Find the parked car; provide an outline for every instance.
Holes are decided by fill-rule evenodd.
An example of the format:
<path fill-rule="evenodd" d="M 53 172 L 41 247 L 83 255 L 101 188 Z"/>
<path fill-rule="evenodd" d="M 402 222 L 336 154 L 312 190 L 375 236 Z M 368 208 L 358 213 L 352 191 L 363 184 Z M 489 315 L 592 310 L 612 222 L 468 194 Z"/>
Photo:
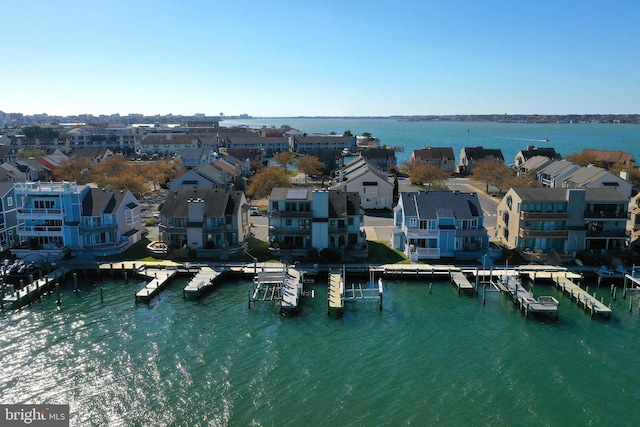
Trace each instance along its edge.
<path fill-rule="evenodd" d="M 258 207 L 254 206 L 251 206 L 249 210 L 251 216 L 257 216 L 261 215 L 261 213 Z"/>

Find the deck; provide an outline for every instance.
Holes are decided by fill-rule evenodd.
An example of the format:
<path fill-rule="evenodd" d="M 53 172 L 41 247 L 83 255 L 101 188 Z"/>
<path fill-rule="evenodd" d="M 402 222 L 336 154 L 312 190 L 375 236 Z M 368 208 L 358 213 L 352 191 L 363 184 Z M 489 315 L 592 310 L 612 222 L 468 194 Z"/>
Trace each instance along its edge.
<path fill-rule="evenodd" d="M 513 299 L 514 303 L 518 304 L 520 309 L 527 317 L 529 313 L 539 313 L 552 314 L 557 317 L 559 302 L 551 296 L 542 296 L 537 299 L 533 296 L 533 294 L 522 286 L 520 281 L 515 275 L 509 275 L 501 277 L 501 282 Z"/>
<path fill-rule="evenodd" d="M 561 289 L 565 293 L 569 294 L 571 300 L 575 300 L 578 305 L 582 305 L 585 311 L 590 311 L 592 317 L 598 314 L 606 317 L 610 317 L 612 313 L 611 308 L 603 303 L 576 284 L 567 277 L 560 274 L 555 274 L 552 280 L 553 280 L 557 287 Z"/>

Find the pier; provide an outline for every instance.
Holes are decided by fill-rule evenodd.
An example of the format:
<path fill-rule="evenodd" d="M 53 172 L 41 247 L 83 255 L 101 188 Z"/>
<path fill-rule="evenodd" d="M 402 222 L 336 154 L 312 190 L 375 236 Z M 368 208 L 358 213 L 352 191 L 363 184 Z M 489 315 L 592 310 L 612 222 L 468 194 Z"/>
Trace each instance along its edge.
<path fill-rule="evenodd" d="M 67 271 L 63 268 L 59 268 L 41 278 L 33 281 L 26 286 L 11 293 L 5 295 L 5 283 L 2 284 L 2 309 L 4 310 L 5 305 L 11 308 L 17 309 L 29 304 L 37 299 L 44 294 L 54 290 L 60 279 L 64 277 Z"/>
<path fill-rule="evenodd" d="M 511 297 L 514 303 L 518 305 L 520 309 L 527 318 L 529 313 L 536 313 L 553 314 L 557 319 L 559 302 L 553 296 L 540 296 L 537 300 L 533 294 L 522 286 L 518 277 L 514 275 L 503 275 L 498 279 L 502 286 Z"/>
<path fill-rule="evenodd" d="M 273 301 L 280 304 L 280 313 L 283 315 L 298 315 L 299 303 L 303 288 L 302 274 L 294 268 L 285 266 L 282 269 L 273 271 L 261 271 L 257 273 L 254 279 L 252 289 L 249 290 L 249 295 L 248 308 L 251 308 L 251 302 L 258 302 Z"/>
<path fill-rule="evenodd" d="M 200 269 L 183 290 L 183 298 L 193 297 L 197 299 L 211 287 L 215 283 L 217 278 L 223 274 L 224 270 L 218 271 L 208 266 L 202 266 Z"/>
<path fill-rule="evenodd" d="M 328 296 L 328 314 L 332 314 L 341 315 L 344 307 L 344 283 L 342 273 L 340 270 L 335 270 L 329 273 Z"/>
<path fill-rule="evenodd" d="M 151 281 L 146 284 L 145 287 L 136 293 L 135 298 L 136 302 L 147 302 L 149 301 L 162 290 L 166 287 L 170 279 L 174 277 L 177 273 L 177 269 L 155 269 L 145 268 L 137 271 L 137 274 L 143 277 L 151 278 Z"/>
<path fill-rule="evenodd" d="M 590 296 L 589 291 L 582 288 L 571 280 L 571 278 L 580 278 L 581 276 L 574 273 L 566 272 L 556 272 L 542 273 L 538 272 L 535 277 L 542 278 L 547 278 L 547 273 L 549 279 L 560 289 L 565 293 L 569 295 L 571 301 L 575 300 L 578 305 L 582 305 L 585 311 L 590 311 L 591 317 L 593 317 L 597 314 L 609 318 L 611 317 L 612 311 L 610 307 L 604 304 L 603 300 L 598 300 L 595 294 Z"/>
<path fill-rule="evenodd" d="M 475 286 L 470 283 L 468 279 L 463 272 L 458 270 L 459 271 L 451 271 L 450 276 L 452 284 L 456 286 L 458 293 L 462 290 L 469 291 L 475 291 Z"/>

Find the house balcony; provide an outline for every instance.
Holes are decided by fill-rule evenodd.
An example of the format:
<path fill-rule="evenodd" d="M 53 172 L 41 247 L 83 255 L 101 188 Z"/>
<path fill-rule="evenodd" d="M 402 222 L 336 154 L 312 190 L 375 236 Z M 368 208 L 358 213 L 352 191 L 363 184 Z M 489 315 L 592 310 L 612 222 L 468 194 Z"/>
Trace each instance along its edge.
<path fill-rule="evenodd" d="M 568 238 L 568 230 L 546 230 L 526 229 L 520 228 L 518 235 L 521 238 L 564 238 L 564 239 Z"/>
<path fill-rule="evenodd" d="M 522 211 L 520 214 L 520 220 L 568 220 L 570 216 L 568 212 L 532 212 Z"/>
<path fill-rule="evenodd" d="M 19 183 L 15 183 L 14 188 L 16 195 L 25 194 L 40 194 L 44 193 L 49 194 L 64 194 L 77 192 L 77 184 L 74 182 L 23 182 Z"/>
<path fill-rule="evenodd" d="M 269 227 L 269 235 L 273 237 L 278 236 L 311 236 L 311 228 L 302 228 L 304 229 L 296 228 L 279 228 Z"/>
<path fill-rule="evenodd" d="M 41 219 L 63 219 L 64 215 L 63 209 L 59 208 L 44 208 L 40 209 L 36 208 L 18 208 L 17 211 L 20 219 L 32 219 L 36 220 Z"/>
<path fill-rule="evenodd" d="M 62 226 L 51 226 L 39 225 L 31 226 L 19 225 L 17 228 L 17 232 L 18 236 L 24 237 L 47 236 L 63 236 Z"/>
<path fill-rule="evenodd" d="M 409 257 L 412 261 L 416 260 L 416 261 L 424 259 L 440 259 L 440 252 L 439 248 L 414 248 L 416 247 L 410 249 L 409 253 Z"/>
<path fill-rule="evenodd" d="M 82 233 L 96 233 L 109 232 L 114 231 L 118 229 L 118 225 L 116 224 L 109 224 L 111 225 L 89 226 L 80 226 L 78 230 Z"/>
<path fill-rule="evenodd" d="M 485 229 L 467 229 L 469 230 L 458 229 L 455 233 L 456 238 L 457 237 L 486 237 L 487 235 L 487 230 Z"/>
<path fill-rule="evenodd" d="M 625 239 L 630 238 L 631 234 L 630 230 L 587 230 L 586 236 L 593 238 L 616 238 Z"/>
<path fill-rule="evenodd" d="M 284 211 L 272 210 L 267 213 L 268 218 L 313 218 L 313 211 Z"/>
<path fill-rule="evenodd" d="M 625 219 L 625 220 L 629 218 L 629 213 L 626 211 L 622 211 L 605 210 L 601 211 L 586 211 L 582 214 L 585 220 L 590 219 L 600 219 L 598 220 L 607 219 Z"/>
<path fill-rule="evenodd" d="M 435 229 L 431 230 L 432 229 L 415 229 L 403 228 L 404 233 L 407 238 L 420 238 L 439 237 L 439 230 Z"/>

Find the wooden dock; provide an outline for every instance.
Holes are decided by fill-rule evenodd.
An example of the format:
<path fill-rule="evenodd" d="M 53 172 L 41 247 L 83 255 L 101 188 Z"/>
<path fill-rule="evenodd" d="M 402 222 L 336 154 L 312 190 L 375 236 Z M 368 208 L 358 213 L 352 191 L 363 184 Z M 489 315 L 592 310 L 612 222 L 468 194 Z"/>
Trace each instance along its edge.
<path fill-rule="evenodd" d="M 183 290 L 183 298 L 198 298 L 210 288 L 215 283 L 217 278 L 222 275 L 223 271 L 218 271 L 208 266 L 202 266 L 200 269 Z"/>
<path fill-rule="evenodd" d="M 344 283 L 341 271 L 339 270 L 335 270 L 329 273 L 328 305 L 328 310 L 329 314 L 342 314 L 344 306 L 344 302 L 343 298 L 344 294 Z"/>
<path fill-rule="evenodd" d="M 41 278 L 36 280 L 24 287 L 4 296 L 3 292 L 2 305 L 3 310 L 5 306 L 16 309 L 29 304 L 34 301 L 45 293 L 53 291 L 61 278 L 65 276 L 67 270 L 63 268 L 59 268 Z M 4 293 L 4 283 L 2 286 Z"/>
<path fill-rule="evenodd" d="M 136 302 L 148 302 L 156 295 L 167 286 L 169 280 L 177 274 L 177 269 L 155 269 L 145 268 L 137 271 L 138 275 L 151 279 L 151 281 L 146 284 L 144 288 L 137 292 L 135 296 Z"/>
<path fill-rule="evenodd" d="M 458 293 L 462 290 L 475 292 L 475 288 L 473 284 L 471 284 L 465 274 L 462 271 L 458 270 L 456 271 L 451 271 L 450 276 L 452 284 L 456 286 Z"/>
<path fill-rule="evenodd" d="M 575 300 L 578 305 L 582 305 L 585 311 L 590 311 L 592 317 L 598 314 L 610 318 L 612 311 L 610 307 L 606 305 L 601 301 L 598 301 L 596 297 L 589 294 L 587 291 L 576 284 L 566 276 L 557 273 L 554 274 L 552 279 L 557 287 L 561 289 L 564 293 L 568 294 L 571 300 Z"/>
<path fill-rule="evenodd" d="M 513 275 L 505 275 L 500 280 L 501 283 L 511 297 L 514 303 L 518 305 L 520 309 L 527 318 L 529 313 L 536 313 L 553 314 L 557 319 L 559 302 L 553 296 L 540 296 L 537 300 L 533 295 L 533 294 L 522 286 L 519 278 Z"/>
<path fill-rule="evenodd" d="M 374 275 L 372 271 L 371 276 L 371 280 L 363 286 L 363 284 L 359 282 L 357 284 L 352 282 L 350 286 L 345 286 L 344 288 L 342 301 L 373 300 L 377 299 L 379 302 L 379 309 L 382 310 L 383 306 L 383 285 L 382 278 L 379 278 L 377 284 L 374 280 Z"/>

